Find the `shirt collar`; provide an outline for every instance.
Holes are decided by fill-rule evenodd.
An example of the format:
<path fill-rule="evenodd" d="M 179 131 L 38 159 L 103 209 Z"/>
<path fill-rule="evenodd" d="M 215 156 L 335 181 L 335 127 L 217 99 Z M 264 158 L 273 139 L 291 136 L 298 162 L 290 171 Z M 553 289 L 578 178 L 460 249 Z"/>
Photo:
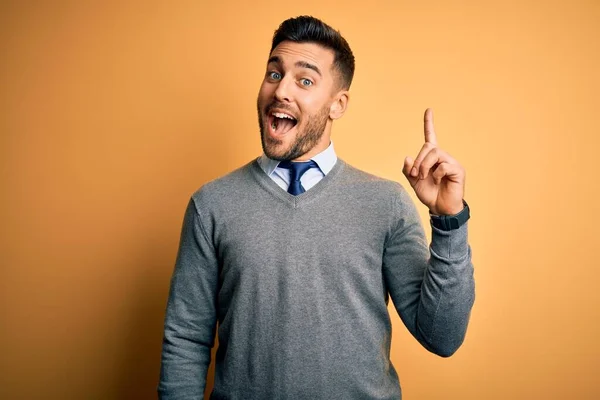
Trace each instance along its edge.
<path fill-rule="evenodd" d="M 316 162 L 323 174 L 326 175 L 332 170 L 337 161 L 337 156 L 334 149 L 333 141 L 331 141 L 327 149 L 318 154 L 310 159 Z M 269 158 L 263 153 L 258 161 L 261 168 L 265 173 L 269 176 L 274 172 L 278 165 L 279 165 L 280 161 L 271 159 Z"/>

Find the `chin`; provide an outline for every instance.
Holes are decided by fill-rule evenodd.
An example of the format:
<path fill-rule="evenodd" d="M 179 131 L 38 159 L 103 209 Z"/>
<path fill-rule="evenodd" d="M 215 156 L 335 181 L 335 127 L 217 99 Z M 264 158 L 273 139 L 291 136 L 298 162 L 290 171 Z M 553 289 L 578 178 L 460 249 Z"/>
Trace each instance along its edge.
<path fill-rule="evenodd" d="M 286 159 L 286 154 L 288 153 L 288 149 L 287 149 L 282 146 L 268 146 L 263 149 L 267 157 L 274 160 L 281 161 L 285 161 Z"/>
<path fill-rule="evenodd" d="M 263 151 L 267 157 L 275 160 L 282 161 L 282 157 L 286 154 L 289 149 L 286 145 L 283 140 L 279 139 L 275 139 L 270 137 L 266 133 L 262 133 L 262 145 Z"/>

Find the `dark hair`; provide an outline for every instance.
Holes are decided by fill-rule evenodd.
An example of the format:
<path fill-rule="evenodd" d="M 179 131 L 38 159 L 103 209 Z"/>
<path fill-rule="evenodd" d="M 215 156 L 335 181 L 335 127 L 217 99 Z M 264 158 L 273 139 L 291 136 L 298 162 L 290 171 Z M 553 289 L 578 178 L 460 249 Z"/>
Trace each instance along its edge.
<path fill-rule="evenodd" d="M 334 66 L 340 74 L 341 78 L 341 87 L 345 89 L 349 89 L 353 78 L 355 66 L 354 56 L 347 41 L 341 36 L 340 32 L 334 29 L 320 20 L 311 16 L 299 16 L 284 21 L 275 32 L 273 38 L 270 52 L 283 41 L 290 41 L 300 43 L 307 42 L 316 43 L 334 51 Z"/>

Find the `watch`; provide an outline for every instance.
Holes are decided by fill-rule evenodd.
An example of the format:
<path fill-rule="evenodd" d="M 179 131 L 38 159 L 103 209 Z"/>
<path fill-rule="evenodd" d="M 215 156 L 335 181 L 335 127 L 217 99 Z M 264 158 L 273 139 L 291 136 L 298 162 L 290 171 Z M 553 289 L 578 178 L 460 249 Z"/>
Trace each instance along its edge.
<path fill-rule="evenodd" d="M 464 207 L 459 213 L 452 215 L 430 215 L 432 225 L 437 228 L 441 230 L 448 231 L 456 229 L 465 224 L 470 217 L 470 210 L 468 205 L 464 199 L 462 200 Z"/>

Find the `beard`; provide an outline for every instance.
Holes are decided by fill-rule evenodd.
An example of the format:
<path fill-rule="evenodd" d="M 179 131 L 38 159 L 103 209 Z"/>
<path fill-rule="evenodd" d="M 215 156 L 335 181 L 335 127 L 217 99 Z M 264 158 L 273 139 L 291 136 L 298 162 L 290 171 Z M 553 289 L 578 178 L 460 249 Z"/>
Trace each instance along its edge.
<path fill-rule="evenodd" d="M 257 102 L 258 115 L 262 147 L 266 156 L 274 160 L 281 161 L 290 161 L 298 158 L 305 154 L 318 144 L 325 130 L 329 115 L 329 106 L 325 105 L 322 109 L 315 113 L 302 118 L 302 122 L 306 118 L 306 125 L 301 129 L 301 120 L 298 120 L 296 125 L 292 129 L 297 129 L 295 138 L 287 149 L 282 148 L 283 141 L 271 137 L 267 134 L 262 111 L 259 103 Z M 276 104 L 272 104 L 265 109 L 268 110 L 276 106 L 283 109 L 287 108 Z"/>

